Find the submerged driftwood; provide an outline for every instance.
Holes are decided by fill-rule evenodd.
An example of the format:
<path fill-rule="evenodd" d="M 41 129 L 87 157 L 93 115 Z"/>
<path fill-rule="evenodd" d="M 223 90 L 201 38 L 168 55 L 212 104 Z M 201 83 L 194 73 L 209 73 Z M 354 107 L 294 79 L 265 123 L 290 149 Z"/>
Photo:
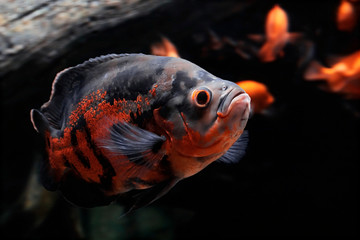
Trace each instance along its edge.
<path fill-rule="evenodd" d="M 0 77 L 11 71 L 17 70 L 26 62 L 31 61 L 48 62 L 58 57 L 71 48 L 71 44 L 76 40 L 90 33 L 113 27 L 125 21 L 148 13 L 161 5 L 171 0 L 108 0 L 104 1 L 96 0 L 29 0 L 25 1 L 19 0 L 4 0 L 0 2 Z"/>

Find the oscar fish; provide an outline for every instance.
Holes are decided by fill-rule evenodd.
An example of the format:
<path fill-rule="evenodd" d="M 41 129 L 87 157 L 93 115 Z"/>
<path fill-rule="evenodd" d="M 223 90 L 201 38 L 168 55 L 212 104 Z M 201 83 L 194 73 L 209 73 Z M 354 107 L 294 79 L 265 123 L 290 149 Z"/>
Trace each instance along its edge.
<path fill-rule="evenodd" d="M 50 99 L 41 106 L 40 110 L 32 109 L 30 113 L 33 126 L 45 138 L 47 157 L 41 169 L 41 181 L 48 190 L 59 190 L 68 201 L 79 207 L 93 207 L 107 205 L 115 201 L 123 204 L 126 212 L 147 205 L 165 194 L 180 180 L 194 175 L 216 160 L 229 163 L 236 162 L 244 155 L 247 141 L 245 127 L 249 116 L 250 106 L 250 97 L 245 91 L 233 82 L 220 79 L 191 62 L 178 58 L 136 54 L 112 54 L 91 59 L 74 67 L 68 68 L 57 74 L 53 83 Z"/>

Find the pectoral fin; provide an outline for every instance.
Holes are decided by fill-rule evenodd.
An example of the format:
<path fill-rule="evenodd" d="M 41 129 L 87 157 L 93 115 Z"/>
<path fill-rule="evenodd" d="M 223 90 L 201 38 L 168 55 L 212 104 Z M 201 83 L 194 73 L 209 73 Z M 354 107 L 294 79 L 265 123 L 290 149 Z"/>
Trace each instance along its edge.
<path fill-rule="evenodd" d="M 130 161 L 135 163 L 139 165 L 143 165 L 149 168 L 151 168 L 160 162 L 163 157 L 165 153 L 161 149 L 162 146 L 166 139 L 164 136 L 159 136 L 156 134 L 125 122 L 121 122 L 113 125 L 110 129 L 110 139 L 103 140 L 103 147 L 120 156 L 124 156 Z"/>
<path fill-rule="evenodd" d="M 244 131 L 242 135 L 239 138 L 228 150 L 222 157 L 217 160 L 219 162 L 230 164 L 239 162 L 244 156 L 246 152 L 246 149 L 248 145 L 248 131 Z"/>

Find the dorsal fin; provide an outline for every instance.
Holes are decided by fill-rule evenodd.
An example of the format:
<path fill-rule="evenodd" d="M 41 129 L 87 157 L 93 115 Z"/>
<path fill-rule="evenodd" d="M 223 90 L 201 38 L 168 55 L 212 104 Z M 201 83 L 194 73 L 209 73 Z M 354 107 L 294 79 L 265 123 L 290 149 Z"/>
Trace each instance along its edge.
<path fill-rule="evenodd" d="M 58 73 L 55 78 L 52 86 L 52 90 L 51 95 L 49 101 L 44 104 L 41 108 L 41 112 L 46 116 L 51 127 L 61 130 L 64 125 L 67 117 L 70 113 L 71 110 L 69 106 L 71 104 L 76 104 L 81 96 L 80 92 L 81 88 L 93 80 L 90 74 L 94 74 L 94 72 L 88 73 L 89 70 L 93 71 L 93 68 L 97 65 L 108 62 L 112 60 L 128 56 L 138 56 L 144 54 L 111 54 L 89 59 L 81 64 L 66 69 Z"/>

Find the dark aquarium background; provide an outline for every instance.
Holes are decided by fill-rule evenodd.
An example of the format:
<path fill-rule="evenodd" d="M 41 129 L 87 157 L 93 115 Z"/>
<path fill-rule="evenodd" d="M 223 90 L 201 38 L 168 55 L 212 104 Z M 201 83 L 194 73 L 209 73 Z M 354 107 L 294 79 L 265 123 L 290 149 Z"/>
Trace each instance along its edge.
<path fill-rule="evenodd" d="M 337 31 L 335 24 L 336 10 L 341 1 L 270 1 L 250 0 L 236 1 L 168 0 L 147 12 L 113 25 L 100 28 L 82 35 L 68 32 L 68 42 L 63 49 L 54 42 L 54 50 L 62 53 L 46 60 L 41 54 L 26 58 L 1 74 L 1 202 L 0 207 L 1 239 L 101 239 L 105 240 L 122 239 L 179 239 L 200 238 L 238 239 L 242 236 L 354 236 L 358 234 L 358 162 L 360 158 L 360 115 L 359 100 L 349 100 L 340 95 L 321 90 L 318 83 L 305 81 L 303 75 L 306 68 L 312 60 L 325 61 L 329 55 L 345 55 L 360 50 L 360 24 L 351 32 Z M 150 53 L 150 46 L 163 36 L 167 37 L 176 46 L 180 56 L 196 64 L 217 76 L 234 82 L 249 79 L 264 83 L 275 98 L 275 102 L 267 109 L 266 114 L 254 114 L 248 122 L 249 144 L 245 157 L 238 164 L 228 165 L 215 162 L 196 175 L 180 182 L 166 195 L 149 206 L 122 217 L 122 205 L 85 209 L 74 207 L 56 193 L 46 191 L 37 182 L 37 165 L 44 157 L 44 141 L 33 129 L 29 115 L 30 109 L 39 107 L 49 99 L 52 82 L 57 72 L 80 63 L 90 58 L 111 53 Z M 286 44 L 283 56 L 272 62 L 262 63 L 253 52 L 262 45 L 251 40 L 248 34 L 264 34 L 264 24 L 267 12 L 277 3 L 287 12 L 289 19 L 289 31 L 303 34 L 303 41 Z M 359 1 L 352 1 L 357 10 L 360 22 Z M 239 46 L 245 51 L 246 58 L 235 50 Z M 2 31 L 6 31 L 7 24 L 0 21 Z M 128 9 L 126 13 L 131 14 L 134 9 Z M 213 46 L 221 41 L 221 47 Z"/>

